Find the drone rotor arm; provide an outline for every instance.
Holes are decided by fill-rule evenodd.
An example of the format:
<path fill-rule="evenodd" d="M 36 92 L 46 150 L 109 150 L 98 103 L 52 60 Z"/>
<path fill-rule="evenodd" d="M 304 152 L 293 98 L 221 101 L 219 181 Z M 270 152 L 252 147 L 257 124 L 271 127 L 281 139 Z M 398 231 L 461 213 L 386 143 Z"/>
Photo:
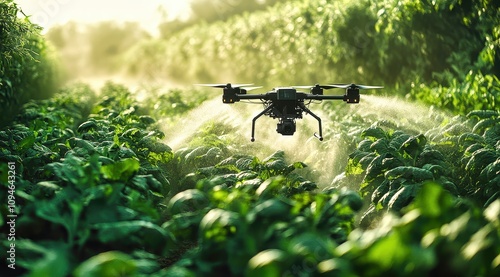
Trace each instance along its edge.
<path fill-rule="evenodd" d="M 344 96 L 342 95 L 311 95 L 309 94 L 305 96 L 305 99 L 318 100 L 344 100 Z"/>
<path fill-rule="evenodd" d="M 241 100 L 254 100 L 258 99 L 265 100 L 269 100 L 269 95 L 267 94 L 243 94 L 239 95 L 238 93 L 237 97 Z"/>

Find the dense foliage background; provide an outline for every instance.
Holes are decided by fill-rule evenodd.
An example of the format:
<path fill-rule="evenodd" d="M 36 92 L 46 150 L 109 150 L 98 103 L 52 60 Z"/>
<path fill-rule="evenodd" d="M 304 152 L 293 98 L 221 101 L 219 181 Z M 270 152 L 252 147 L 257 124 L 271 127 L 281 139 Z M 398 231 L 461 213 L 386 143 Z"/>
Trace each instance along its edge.
<path fill-rule="evenodd" d="M 13 0 L 1 0 L 0 5 L 0 102 L 3 111 L 0 126 L 4 126 L 10 122 L 12 115 L 16 113 L 21 105 L 31 99 L 41 99 L 46 98 L 54 94 L 57 88 L 59 79 L 57 67 L 57 63 L 50 47 L 46 40 L 41 37 L 39 28 L 29 22 L 27 18 L 22 19 L 18 18 L 19 9 Z"/>
<path fill-rule="evenodd" d="M 15 228 L 16 274 L 30 276 L 496 276 L 500 275 L 500 86 L 499 77 L 500 48 L 500 5 L 494 1 L 330 1 L 322 0 L 274 1 L 218 1 L 225 9 L 200 9 L 207 1 L 193 1 L 194 16 L 186 21 L 164 22 L 159 38 L 149 35 L 135 23 L 121 24 L 106 22 L 83 26 L 72 23 L 50 29 L 45 36 L 24 17 L 12 0 L 0 1 L 0 88 L 2 105 L 7 107 L 0 132 L 0 199 L 15 199 L 14 213 L 18 215 Z M 324 120 L 325 142 L 310 139 L 305 123 L 290 141 L 276 139 L 277 134 L 263 121 L 258 141 L 250 144 L 244 134 L 253 115 L 251 108 L 221 106 L 219 94 L 188 87 L 168 90 L 158 85 L 165 79 L 179 84 L 186 83 L 242 81 L 272 86 L 351 82 L 384 85 L 387 96 L 364 95 L 359 105 L 325 102 L 316 107 Z M 69 83 L 55 91 L 57 72 L 48 42 L 56 49 L 67 79 L 119 75 L 142 80 L 138 90 L 110 81 L 97 90 L 87 83 Z M 0 223 L 2 249 L 10 249 L 8 216 L 12 211 L 2 204 Z M 7 266 L 9 253 L 2 251 L 0 275 L 14 273 Z M 15 165 L 15 182 L 8 178 L 11 163 Z"/>

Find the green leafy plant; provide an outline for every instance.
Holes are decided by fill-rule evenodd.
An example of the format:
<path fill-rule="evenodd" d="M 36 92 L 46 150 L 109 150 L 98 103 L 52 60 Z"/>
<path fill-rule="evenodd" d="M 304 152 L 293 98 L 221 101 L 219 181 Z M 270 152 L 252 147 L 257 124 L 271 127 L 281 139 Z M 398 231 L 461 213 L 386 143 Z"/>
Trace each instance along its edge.
<path fill-rule="evenodd" d="M 33 274 L 43 274 L 47 269 L 42 263 L 60 266 L 60 270 L 52 273 L 58 276 L 67 276 L 84 260 L 89 259 L 88 264 L 106 256 L 91 257 L 107 250 L 129 253 L 141 249 L 150 255 L 143 260 L 155 265 L 155 256 L 167 253 L 174 239 L 170 233 L 160 227 L 160 204 L 170 187 L 164 167 L 171 157 L 171 149 L 159 141 L 163 133 L 151 127 L 155 120 L 137 112 L 138 107 L 124 88 L 110 83 L 102 91 L 107 95 L 91 110 L 94 97 L 88 87 L 77 86 L 50 100 L 29 103 L 16 119 L 17 123 L 7 130 L 1 130 L 0 135 L 8 137 L 0 157 L 1 161 L 13 161 L 18 164 L 15 196 L 20 215 L 17 222 L 19 246 L 19 265 Z M 137 265 L 140 257 L 132 254 L 130 264 L 136 265 L 134 272 L 150 272 L 149 266 Z M 87 270 L 84 263 L 76 272 L 85 275 Z M 59 260 L 51 262 L 51 255 Z M 2 209 L 2 215 L 6 215 L 6 210 Z M 118 254 L 117 260 L 124 255 Z"/>
<path fill-rule="evenodd" d="M 49 45 L 41 35 L 39 27 L 31 23 L 27 17 L 19 17 L 20 10 L 17 4 L 12 0 L 5 0 L 0 3 L 0 41 L 2 41 L 0 48 L 0 104 L 3 107 L 4 113 L 0 122 L 0 126 L 4 126 L 10 123 L 22 105 L 31 99 L 41 99 L 50 97 L 55 91 L 58 85 L 59 79 L 56 60 Z"/>
<path fill-rule="evenodd" d="M 483 74 L 479 72 L 470 71 L 465 77 L 465 81 L 461 82 L 455 79 L 449 86 L 445 86 L 437 84 L 428 85 L 422 84 L 413 87 L 409 95 L 425 103 L 461 114 L 465 115 L 474 110 L 497 110 L 500 105 L 500 82 L 497 75 L 489 74 Z"/>

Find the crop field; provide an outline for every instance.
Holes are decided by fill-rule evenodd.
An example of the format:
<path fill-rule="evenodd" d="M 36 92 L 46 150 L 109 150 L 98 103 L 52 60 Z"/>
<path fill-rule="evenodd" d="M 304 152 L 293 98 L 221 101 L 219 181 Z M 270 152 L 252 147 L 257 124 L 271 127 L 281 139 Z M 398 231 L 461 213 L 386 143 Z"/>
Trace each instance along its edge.
<path fill-rule="evenodd" d="M 55 28 L 42 35 L 41 30 L 21 15 L 14 0 L 0 0 L 0 103 L 5 107 L 0 124 L 0 276 L 64 277 L 119 276 L 456 276 L 500 276 L 500 38 L 499 3 L 486 0 L 464 1 L 329 1 L 323 0 L 269 1 L 268 7 L 234 5 L 233 16 L 219 14 L 219 19 L 207 16 L 203 22 L 185 22 L 159 37 L 142 37 L 134 29 L 136 43 L 122 52 L 82 54 L 88 70 L 106 76 L 121 74 L 123 83 L 113 79 L 97 86 L 91 82 L 72 79 L 81 65 L 68 49 L 76 47 L 73 26 Z M 309 114 L 297 122 L 297 132 L 292 136 L 282 136 L 276 132 L 276 119 L 259 118 L 254 142 L 250 142 L 251 119 L 263 109 L 261 105 L 245 104 L 223 105 L 221 91 L 191 85 L 204 82 L 218 82 L 253 81 L 267 86 L 302 85 L 318 82 L 367 82 L 385 89 L 362 95 L 360 104 L 347 105 L 341 101 L 322 101 L 309 107 L 323 119 L 323 142 L 313 136 L 318 124 Z M 105 28 L 94 28 L 90 36 Z"/>

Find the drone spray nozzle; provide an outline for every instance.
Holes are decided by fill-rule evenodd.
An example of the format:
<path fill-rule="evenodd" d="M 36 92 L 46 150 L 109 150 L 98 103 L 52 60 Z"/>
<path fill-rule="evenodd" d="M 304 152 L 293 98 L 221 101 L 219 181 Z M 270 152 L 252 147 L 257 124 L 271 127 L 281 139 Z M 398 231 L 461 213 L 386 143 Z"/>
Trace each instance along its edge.
<path fill-rule="evenodd" d="M 317 134 L 318 133 L 313 133 L 315 134 L 313 135 L 321 141 L 323 141 L 323 137 Z"/>

